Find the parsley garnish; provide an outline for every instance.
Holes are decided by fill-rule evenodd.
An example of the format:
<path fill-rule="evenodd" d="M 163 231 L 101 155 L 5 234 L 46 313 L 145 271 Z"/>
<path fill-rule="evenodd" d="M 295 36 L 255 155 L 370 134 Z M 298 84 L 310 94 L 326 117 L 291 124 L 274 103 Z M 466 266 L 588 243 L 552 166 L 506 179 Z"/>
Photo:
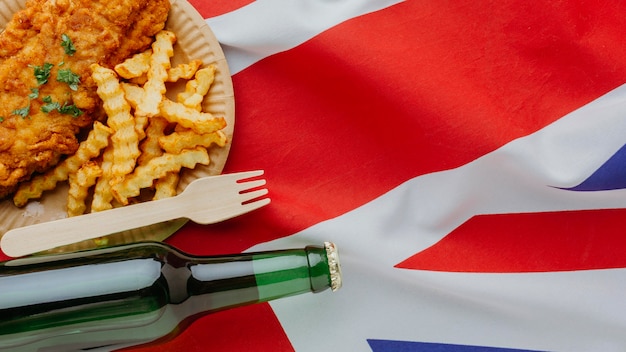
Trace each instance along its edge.
<path fill-rule="evenodd" d="M 58 111 L 62 114 L 66 114 L 71 115 L 76 118 L 77 117 L 81 116 L 84 112 L 74 105 L 67 105 L 67 101 L 63 106 L 58 109 Z"/>
<path fill-rule="evenodd" d="M 45 104 L 41 106 L 40 110 L 45 113 L 49 113 L 55 110 L 62 114 L 72 115 L 74 117 L 78 117 L 82 115 L 84 111 L 82 111 L 74 105 L 69 105 L 66 101 L 62 107 L 58 102 L 54 102 L 50 96 L 42 97 L 42 100 Z"/>
<path fill-rule="evenodd" d="M 5 118 L 1 116 L 0 117 L 0 123 L 4 122 L 4 120 Z"/>
<path fill-rule="evenodd" d="M 34 100 L 32 99 L 37 99 L 39 95 L 39 89 L 37 88 L 31 88 L 31 93 L 28 95 L 29 99 Z"/>
<path fill-rule="evenodd" d="M 80 82 L 80 76 L 69 69 L 60 69 L 57 73 L 57 81 L 67 83 L 71 89 L 75 91 L 78 89 L 78 85 Z"/>
<path fill-rule="evenodd" d="M 18 109 L 14 110 L 12 113 L 13 115 L 17 115 L 23 117 L 21 118 L 25 118 L 29 115 L 30 111 L 30 103 L 28 106 Z"/>
<path fill-rule="evenodd" d="M 41 66 L 32 66 L 34 70 L 34 75 L 37 81 L 38 85 L 42 85 L 48 82 L 51 70 L 54 65 L 46 62 Z"/>
<path fill-rule="evenodd" d="M 41 106 L 40 110 L 45 113 L 50 113 L 50 112 L 55 110 L 59 110 L 61 106 L 60 105 L 58 102 L 47 102 L 47 103 Z"/>
<path fill-rule="evenodd" d="M 62 39 L 61 45 L 64 49 L 66 54 L 72 56 L 76 51 L 76 49 L 71 39 L 68 35 L 64 34 L 61 35 L 61 41 Z"/>
<path fill-rule="evenodd" d="M 74 105 L 70 105 L 66 102 L 61 106 L 59 102 L 53 102 L 50 96 L 42 97 L 43 104 L 40 109 L 43 113 L 49 113 L 55 110 L 62 114 L 67 114 L 77 118 L 84 113 Z M 69 88 L 76 92 L 80 83 L 80 76 L 69 69 L 59 69 L 57 72 L 57 81 L 68 84 Z M 46 84 L 50 77 L 51 71 L 54 65 L 47 62 L 40 66 L 29 66 L 33 68 L 35 77 L 39 86 Z M 28 106 L 15 110 L 11 113 L 26 118 L 30 112 L 30 101 L 34 100 L 39 98 L 39 88 L 31 88 L 31 92 L 28 96 L 29 100 Z M 64 49 L 66 55 L 72 55 L 77 51 L 70 37 L 66 34 L 61 34 L 61 45 Z M 62 61 L 58 66 L 62 66 L 66 63 Z"/>

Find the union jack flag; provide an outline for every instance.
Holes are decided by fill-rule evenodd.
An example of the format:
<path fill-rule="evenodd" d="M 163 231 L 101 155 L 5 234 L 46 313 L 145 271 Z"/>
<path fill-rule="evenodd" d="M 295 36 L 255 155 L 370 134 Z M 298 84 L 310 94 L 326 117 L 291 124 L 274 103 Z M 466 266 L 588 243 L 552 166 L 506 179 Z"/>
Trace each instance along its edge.
<path fill-rule="evenodd" d="M 236 105 L 236 132 L 225 172 L 265 169 L 273 204 L 241 218 L 212 226 L 187 225 L 167 241 L 195 255 L 297 247 L 330 239 L 339 246 L 345 285 L 336 293 L 299 296 L 223 312 L 201 318 L 173 340 L 157 347 L 128 349 L 134 351 L 552 351 L 626 351 L 626 237 L 623 230 L 626 213 L 626 47 L 626 4 L 615 2 L 496 1 L 300 0 L 214 1 L 190 0 L 208 23 L 222 45 L 233 74 Z"/>

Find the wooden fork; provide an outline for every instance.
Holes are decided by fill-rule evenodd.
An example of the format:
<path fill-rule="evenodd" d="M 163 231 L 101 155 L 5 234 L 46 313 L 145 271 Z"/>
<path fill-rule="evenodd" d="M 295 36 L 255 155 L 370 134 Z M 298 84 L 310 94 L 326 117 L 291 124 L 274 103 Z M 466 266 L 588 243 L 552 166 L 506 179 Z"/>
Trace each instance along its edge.
<path fill-rule="evenodd" d="M 271 202 L 268 197 L 260 198 L 269 193 L 267 189 L 257 189 L 266 183 L 265 179 L 245 180 L 264 174 L 263 170 L 252 171 L 201 178 L 190 183 L 183 192 L 174 197 L 140 203 L 123 207 L 13 229 L 6 232 L 0 240 L 0 246 L 5 254 L 14 257 L 22 256 L 53 248 L 165 221 L 181 218 L 187 218 L 197 223 L 204 224 L 215 223 L 235 217 L 267 205 Z"/>

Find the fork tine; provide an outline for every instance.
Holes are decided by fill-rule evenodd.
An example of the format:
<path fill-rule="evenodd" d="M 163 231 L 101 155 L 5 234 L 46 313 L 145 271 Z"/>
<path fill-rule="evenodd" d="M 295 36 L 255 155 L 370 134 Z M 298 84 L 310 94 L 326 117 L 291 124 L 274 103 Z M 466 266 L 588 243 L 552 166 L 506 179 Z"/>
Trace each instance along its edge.
<path fill-rule="evenodd" d="M 268 189 L 260 189 L 258 190 L 252 191 L 250 192 L 240 193 L 240 195 L 237 199 L 243 203 L 243 202 L 247 202 L 260 197 L 264 195 L 268 194 Z"/>
<path fill-rule="evenodd" d="M 264 174 L 264 170 L 253 170 L 255 171 L 250 171 L 235 173 L 234 173 L 230 175 L 234 178 L 238 180 L 242 180 L 255 177 L 260 176 Z"/>
<path fill-rule="evenodd" d="M 246 213 L 260 208 L 270 203 L 271 202 L 270 198 L 264 198 L 248 203 L 247 203 L 241 206 L 242 210 L 242 213 Z"/>
<path fill-rule="evenodd" d="M 255 180 L 238 183 L 238 190 L 241 192 L 250 189 L 256 188 L 262 186 L 266 184 L 266 180 L 264 179 L 260 179 L 262 180 Z"/>

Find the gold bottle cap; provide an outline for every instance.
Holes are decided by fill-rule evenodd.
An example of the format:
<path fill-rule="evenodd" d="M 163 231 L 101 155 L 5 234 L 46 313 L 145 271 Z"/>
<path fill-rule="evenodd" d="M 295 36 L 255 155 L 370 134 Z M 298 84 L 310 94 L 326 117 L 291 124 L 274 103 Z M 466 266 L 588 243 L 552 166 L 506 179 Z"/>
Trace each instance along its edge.
<path fill-rule="evenodd" d="M 335 244 L 331 242 L 324 242 L 324 246 L 326 251 L 327 256 L 331 282 L 331 288 L 333 292 L 338 290 L 342 286 L 342 282 L 341 267 L 338 254 L 337 249 Z"/>

